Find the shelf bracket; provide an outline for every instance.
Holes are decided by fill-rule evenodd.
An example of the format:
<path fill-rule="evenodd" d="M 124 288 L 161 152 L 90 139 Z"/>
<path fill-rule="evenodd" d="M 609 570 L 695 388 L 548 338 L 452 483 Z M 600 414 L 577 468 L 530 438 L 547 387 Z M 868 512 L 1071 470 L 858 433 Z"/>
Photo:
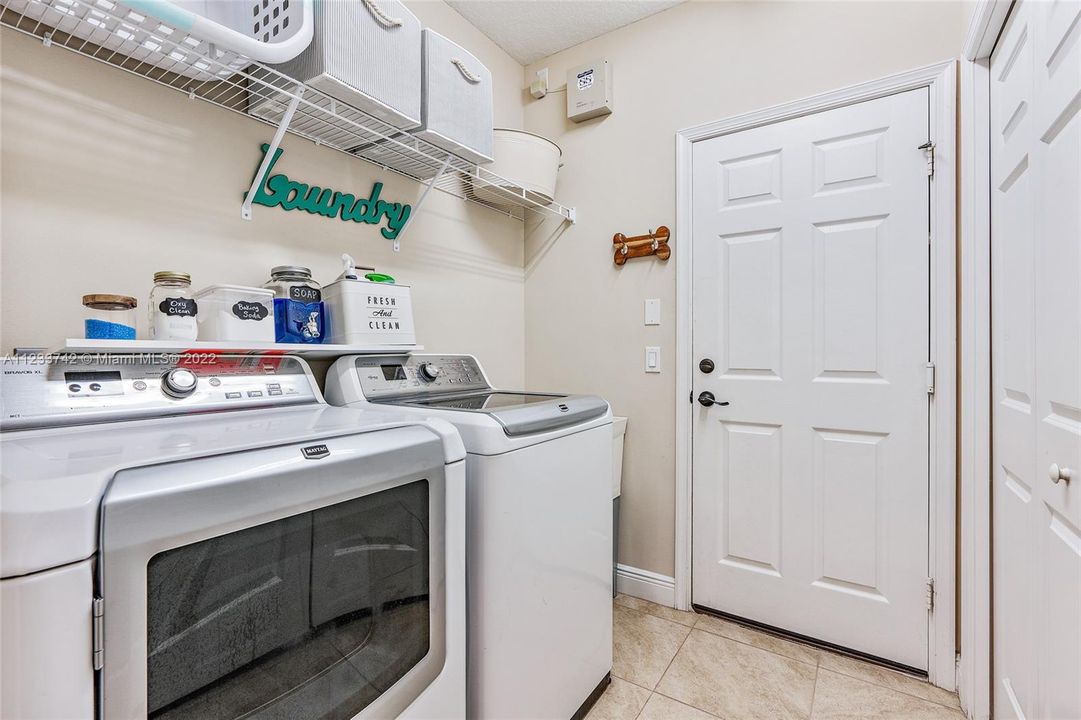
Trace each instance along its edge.
<path fill-rule="evenodd" d="M 289 103 L 257 172 L 242 205 L 242 218 L 248 221 L 252 220 L 252 203 L 257 191 L 263 184 L 270 165 L 274 158 L 306 88 L 301 84 L 297 84 L 295 93 Z"/>
<path fill-rule="evenodd" d="M 445 158 L 439 170 L 427 184 L 423 192 L 420 197 L 414 205 L 409 220 L 393 240 L 393 250 L 397 253 L 400 249 L 400 243 L 401 237 L 408 228 L 412 226 L 416 216 L 431 191 L 445 173 L 452 157 L 448 154 Z"/>

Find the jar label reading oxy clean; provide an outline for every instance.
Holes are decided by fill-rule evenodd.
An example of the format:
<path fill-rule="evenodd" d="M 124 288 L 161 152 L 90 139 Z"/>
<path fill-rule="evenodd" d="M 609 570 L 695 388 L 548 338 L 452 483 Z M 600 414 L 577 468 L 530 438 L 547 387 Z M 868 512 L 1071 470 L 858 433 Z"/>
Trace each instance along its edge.
<path fill-rule="evenodd" d="M 175 297 L 167 297 L 159 303 L 158 308 L 161 313 L 168 316 L 177 317 L 196 317 L 198 309 L 197 303 L 194 299 Z"/>

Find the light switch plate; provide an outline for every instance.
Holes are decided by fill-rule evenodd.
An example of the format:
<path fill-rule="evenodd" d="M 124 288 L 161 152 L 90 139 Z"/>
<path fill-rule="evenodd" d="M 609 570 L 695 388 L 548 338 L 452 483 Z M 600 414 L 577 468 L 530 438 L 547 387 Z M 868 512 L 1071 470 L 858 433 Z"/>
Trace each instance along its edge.
<path fill-rule="evenodd" d="M 644 325 L 649 326 L 660 326 L 660 299 L 646 299 L 644 302 Z"/>
<path fill-rule="evenodd" d="M 656 346 L 647 346 L 645 349 L 645 372 L 650 373 L 661 373 L 661 348 Z"/>

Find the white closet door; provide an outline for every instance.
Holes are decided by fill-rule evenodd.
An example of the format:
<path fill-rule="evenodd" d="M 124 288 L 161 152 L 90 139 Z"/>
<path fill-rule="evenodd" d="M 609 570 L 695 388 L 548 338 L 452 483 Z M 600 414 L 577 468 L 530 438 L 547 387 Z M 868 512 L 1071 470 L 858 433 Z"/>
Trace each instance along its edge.
<path fill-rule="evenodd" d="M 693 147 L 694 363 L 709 358 L 717 368 L 708 374 L 695 369 L 695 393 L 709 391 L 729 406 L 695 407 L 693 430 L 693 603 L 922 669 L 928 667 L 928 402 L 926 372 L 929 350 L 929 179 L 922 144 L 928 140 L 928 91 L 924 88 L 699 142 Z"/>
<path fill-rule="evenodd" d="M 993 472 L 994 701 L 996 717 L 1059 720 L 1081 719 L 1081 117 L 1081 1 L 1021 2 L 1016 4 L 991 61 L 992 268 L 994 461 Z"/>

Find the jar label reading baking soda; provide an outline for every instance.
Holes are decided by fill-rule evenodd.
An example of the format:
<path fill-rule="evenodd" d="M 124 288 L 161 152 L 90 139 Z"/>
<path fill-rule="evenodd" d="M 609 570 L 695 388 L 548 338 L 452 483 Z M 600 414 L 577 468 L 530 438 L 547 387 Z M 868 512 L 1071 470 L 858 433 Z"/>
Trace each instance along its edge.
<path fill-rule="evenodd" d="M 161 313 L 167 316 L 178 317 L 196 317 L 198 308 L 196 301 L 189 298 L 167 297 L 159 303 L 158 308 Z"/>
<path fill-rule="evenodd" d="M 232 306 L 231 311 L 234 316 L 241 320 L 247 320 L 260 321 L 266 318 L 269 314 L 269 310 L 263 303 L 239 301 Z"/>

